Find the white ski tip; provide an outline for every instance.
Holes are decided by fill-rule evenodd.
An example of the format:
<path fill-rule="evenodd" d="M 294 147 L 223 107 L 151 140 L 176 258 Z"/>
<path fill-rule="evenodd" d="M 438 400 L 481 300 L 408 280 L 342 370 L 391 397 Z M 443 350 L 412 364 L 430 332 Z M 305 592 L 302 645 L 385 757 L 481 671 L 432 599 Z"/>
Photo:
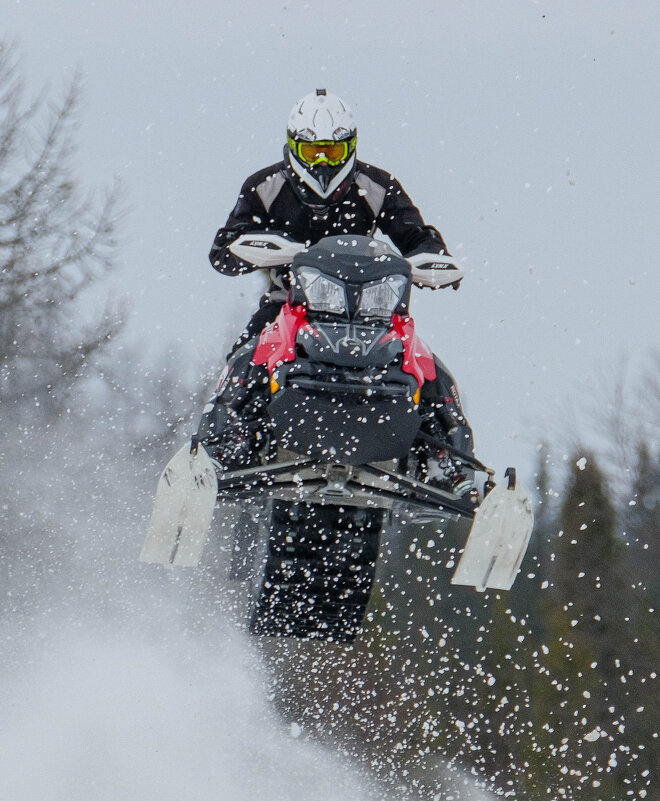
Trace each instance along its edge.
<path fill-rule="evenodd" d="M 451 580 L 453 584 L 472 586 L 481 591 L 488 589 L 511 589 L 527 549 L 534 522 L 531 503 L 527 494 L 522 488 L 508 489 L 497 485 L 486 497 L 478 509 L 461 559 Z"/>
<path fill-rule="evenodd" d="M 139 557 L 140 561 L 162 564 L 168 566 L 197 566 L 201 558 L 213 515 L 217 493 L 217 478 L 213 464 L 201 445 L 196 453 L 191 453 L 187 443 L 168 463 L 159 480 L 152 514 L 147 534 Z"/>

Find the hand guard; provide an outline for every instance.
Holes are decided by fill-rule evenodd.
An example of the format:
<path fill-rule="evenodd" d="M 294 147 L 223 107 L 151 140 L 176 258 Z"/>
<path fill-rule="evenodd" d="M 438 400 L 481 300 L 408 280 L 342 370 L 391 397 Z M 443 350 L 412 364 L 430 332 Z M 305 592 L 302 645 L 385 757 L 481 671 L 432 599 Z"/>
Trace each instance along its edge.
<path fill-rule="evenodd" d="M 418 253 L 406 258 L 411 266 L 412 280 L 415 285 L 435 289 L 445 288 L 449 286 L 457 290 L 464 276 L 451 257 L 442 254 L 430 253 Z M 450 274 L 456 273 L 455 277 Z"/>
<path fill-rule="evenodd" d="M 284 235 L 270 232 L 257 231 L 253 233 L 245 233 L 233 240 L 229 246 L 229 251 L 236 257 L 256 267 L 269 269 L 275 267 L 279 267 L 290 264 L 294 256 L 299 252 L 305 249 L 305 245 L 294 241 Z"/>

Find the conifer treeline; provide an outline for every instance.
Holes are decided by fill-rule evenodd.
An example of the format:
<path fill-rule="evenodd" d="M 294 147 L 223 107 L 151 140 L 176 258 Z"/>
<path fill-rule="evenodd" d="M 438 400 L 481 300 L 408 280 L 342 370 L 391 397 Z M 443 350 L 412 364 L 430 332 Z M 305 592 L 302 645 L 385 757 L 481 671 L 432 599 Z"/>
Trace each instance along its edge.
<path fill-rule="evenodd" d="M 513 590 L 496 601 L 489 634 L 493 647 L 487 661 L 500 686 L 513 693 L 525 713 L 509 715 L 523 722 L 509 746 L 519 796 L 524 787 L 531 798 L 542 797 L 545 791 L 558 798 L 616 799 L 651 797 L 659 779 L 660 757 L 658 714 L 660 695 L 656 672 L 660 663 L 660 629 L 657 616 L 658 566 L 657 536 L 660 507 L 660 460 L 644 447 L 639 450 L 638 476 L 625 504 L 616 507 L 607 481 L 594 454 L 577 453 L 556 513 L 540 515 L 532 551 Z"/>
<path fill-rule="evenodd" d="M 441 533 L 413 527 L 384 543 L 380 579 L 363 637 L 351 648 L 273 642 L 270 649 L 277 688 L 275 700 L 285 714 L 324 739 L 341 742 L 344 750 L 374 767 L 381 777 L 405 781 L 422 798 L 439 798 L 446 767 L 459 766 L 505 797 L 520 799 L 584 799 L 602 801 L 657 797 L 660 765 L 659 718 L 660 627 L 657 618 L 660 520 L 660 453 L 654 443 L 631 443 L 635 456 L 628 490 L 614 495 L 595 455 L 581 449 L 575 453 L 562 493 L 551 491 L 545 450 L 539 460 L 536 525 L 530 549 L 512 591 L 481 594 L 448 582 L 465 532 L 457 530 Z M 453 785 L 445 797 L 462 798 Z"/>

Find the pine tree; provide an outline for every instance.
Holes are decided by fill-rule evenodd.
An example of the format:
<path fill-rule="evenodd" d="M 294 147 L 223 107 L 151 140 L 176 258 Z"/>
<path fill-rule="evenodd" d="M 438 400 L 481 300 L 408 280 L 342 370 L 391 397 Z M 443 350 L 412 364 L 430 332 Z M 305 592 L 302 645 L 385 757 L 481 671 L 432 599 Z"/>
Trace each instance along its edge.
<path fill-rule="evenodd" d="M 594 788 L 598 799 L 620 799 L 624 790 L 645 785 L 636 768 L 641 752 L 625 738 L 629 691 L 628 683 L 635 670 L 631 629 L 631 601 L 624 568 L 624 545 L 618 533 L 617 515 L 611 503 L 607 484 L 593 455 L 575 456 L 573 469 L 561 508 L 559 532 L 554 543 L 553 584 L 546 622 L 548 634 L 547 655 L 540 661 L 551 683 L 555 698 L 538 694 L 537 711 L 546 718 L 536 723 L 551 735 L 547 741 L 549 756 L 557 760 L 562 773 L 558 780 L 576 788 L 585 784 Z"/>
<path fill-rule="evenodd" d="M 660 748 L 657 711 L 660 707 L 660 686 L 657 676 L 660 661 L 660 619 L 658 615 L 660 602 L 660 468 L 660 451 L 652 452 L 652 444 L 642 441 L 638 447 L 630 500 L 621 514 L 626 536 L 625 572 L 627 580 L 627 605 L 630 624 L 628 660 L 634 668 L 625 699 L 625 708 L 628 731 L 631 737 L 635 736 L 637 746 L 643 745 L 638 772 L 648 771 L 647 781 L 656 786 L 660 783 Z"/>
<path fill-rule="evenodd" d="M 631 499 L 626 509 L 623 520 L 630 544 L 629 567 L 633 580 L 647 596 L 651 606 L 657 609 L 660 604 L 660 583 L 658 579 L 660 567 L 660 450 L 653 456 L 646 441 L 638 445 L 635 473 L 630 495 Z"/>

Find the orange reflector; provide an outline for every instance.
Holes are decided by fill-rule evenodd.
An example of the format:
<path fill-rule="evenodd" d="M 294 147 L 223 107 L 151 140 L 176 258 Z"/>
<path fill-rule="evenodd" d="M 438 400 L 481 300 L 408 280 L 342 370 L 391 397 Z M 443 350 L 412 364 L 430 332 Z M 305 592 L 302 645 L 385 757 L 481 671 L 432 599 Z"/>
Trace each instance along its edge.
<path fill-rule="evenodd" d="M 280 387 L 277 381 L 274 376 L 271 376 L 270 381 L 270 385 L 271 393 L 274 394 L 278 391 Z"/>
<path fill-rule="evenodd" d="M 419 387 L 415 393 L 413 397 L 413 400 L 415 404 L 419 404 L 421 396 L 421 387 Z"/>

